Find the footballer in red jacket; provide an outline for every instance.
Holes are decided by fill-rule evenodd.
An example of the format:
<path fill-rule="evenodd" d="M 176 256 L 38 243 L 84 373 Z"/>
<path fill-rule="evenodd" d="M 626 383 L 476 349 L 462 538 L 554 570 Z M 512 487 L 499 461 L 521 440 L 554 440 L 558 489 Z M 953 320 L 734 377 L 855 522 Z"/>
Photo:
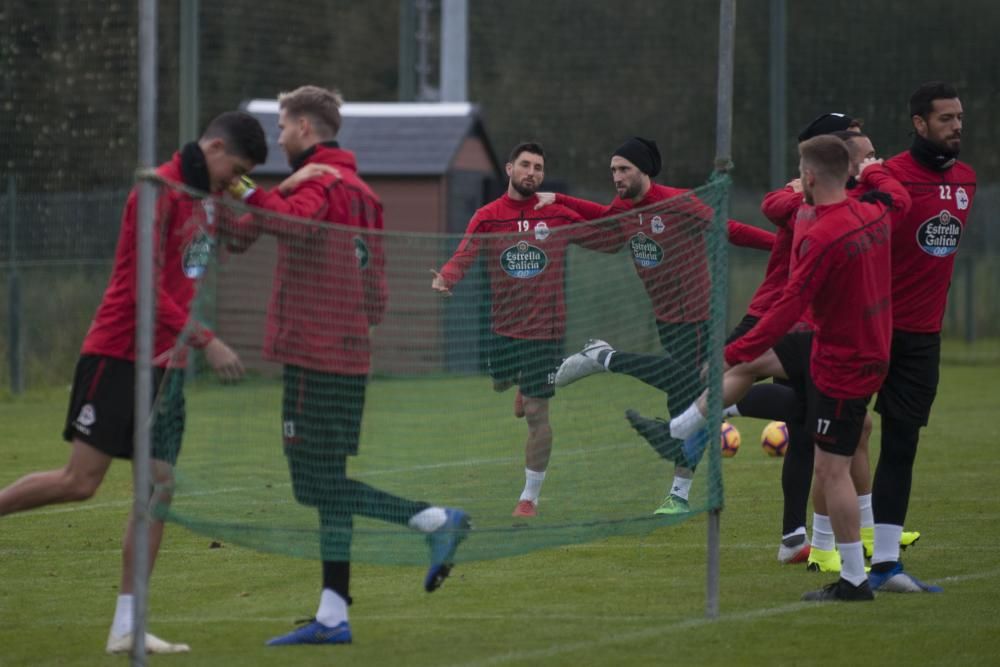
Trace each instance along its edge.
<path fill-rule="evenodd" d="M 850 472 L 867 411 L 868 399 L 881 385 L 888 368 L 891 327 L 891 239 L 893 208 L 881 199 L 870 203 L 850 198 L 844 187 L 851 162 L 846 144 L 838 137 L 819 136 L 800 144 L 802 184 L 806 203 L 811 204 L 808 216 L 799 213 L 790 279 L 781 297 L 751 331 L 725 347 L 726 363 L 733 366 L 753 361 L 775 344 L 811 304 L 818 327 L 812 341 L 810 371 L 814 384 L 807 399 L 806 424 L 812 429 L 816 450 L 815 465 L 816 493 L 825 500 L 841 555 L 841 579 L 823 589 L 805 594 L 805 600 L 873 600 L 866 573 L 859 524 L 859 509 Z M 685 437 L 705 424 L 705 406 L 703 401 L 670 422 L 674 437 Z M 724 399 L 727 404 L 743 395 L 750 384 L 737 368 L 724 379 Z M 897 187 L 899 214 L 904 215 L 910 204 L 906 193 Z M 888 183 L 893 179 L 883 172 L 879 176 Z"/>
<path fill-rule="evenodd" d="M 256 164 L 266 160 L 267 142 L 259 122 L 244 112 L 227 112 L 213 119 L 197 142 L 189 143 L 156 170 L 158 192 L 154 210 L 154 287 L 156 296 L 153 377 L 157 406 L 150 432 L 153 492 L 150 504 L 160 517 L 172 500 L 173 468 L 179 454 L 185 418 L 182 371 L 172 370 L 185 364 L 187 344 L 203 348 L 208 364 L 225 380 L 236 380 L 244 371 L 238 355 L 190 316 L 190 303 L 213 252 L 216 197 L 195 198 L 176 187 L 180 185 L 205 193 L 219 193 Z M 63 436 L 72 446 L 68 464 L 61 469 L 31 474 L 0 490 L 0 516 L 56 503 L 86 500 L 97 492 L 114 458 L 133 458 L 135 388 L 138 191 L 134 189 L 126 201 L 111 277 L 85 339 L 76 368 Z M 129 516 L 124 540 L 120 591 L 106 648 L 109 653 L 129 653 L 133 647 L 133 568 L 134 522 Z M 187 644 L 168 642 L 146 632 L 145 648 L 148 653 L 178 653 L 190 650 Z M 154 563 L 163 536 L 164 522 L 155 519 L 149 526 L 150 563 Z"/>
<path fill-rule="evenodd" d="M 565 327 L 564 282 L 567 246 L 572 243 L 594 250 L 612 252 L 620 245 L 620 230 L 615 223 L 582 224 L 582 216 L 559 204 L 540 205 L 536 193 L 544 179 L 545 155 L 541 144 L 529 142 L 514 146 L 505 168 L 509 179 L 506 194 L 476 211 L 455 253 L 433 278 L 432 289 L 447 295 L 481 254 L 485 256 L 492 297 L 492 330 L 496 335 L 488 361 L 495 391 L 503 391 L 517 383 L 519 401 L 529 429 L 526 450 L 525 486 L 513 513 L 515 517 L 536 517 L 538 498 L 551 453 L 552 435 L 548 417 L 548 401 L 554 394 L 555 373 L 562 358 Z"/>
<path fill-rule="evenodd" d="M 920 428 L 927 424 L 939 381 L 940 334 L 955 259 L 976 192 L 976 173 L 970 166 L 958 160 L 963 130 L 963 108 L 956 89 L 945 82 L 929 82 L 920 86 L 910 98 L 909 109 L 914 135 L 911 148 L 887 161 L 885 165 L 910 193 L 913 203 L 908 215 L 894 231 L 892 249 L 893 277 L 893 326 L 892 351 L 888 374 L 874 407 L 882 416 L 881 448 L 873 485 L 873 507 L 875 518 L 875 543 L 872 561 L 872 580 L 877 590 L 900 591 L 928 591 L 941 589 L 923 583 L 903 571 L 899 559 L 899 538 L 907 512 Z"/>
<path fill-rule="evenodd" d="M 264 232 L 277 238 L 278 254 L 264 346 L 265 357 L 283 363 L 282 442 L 297 502 L 316 509 L 319 517 L 322 584 L 319 609 L 310 623 L 268 641 L 269 646 L 351 643 L 352 636 L 348 615 L 353 517 L 359 515 L 407 527 L 426 534 L 432 559 L 423 584 L 428 592 L 436 590 L 450 573 L 456 549 L 472 527 L 466 512 L 400 497 L 346 476 L 348 456 L 357 455 L 370 362 L 370 328 L 382 320 L 388 297 L 384 273 L 382 204 L 358 174 L 354 155 L 338 146 L 342 99 L 338 92 L 313 86 L 304 86 L 279 96 L 279 142 L 296 174 L 281 192 L 266 192 L 245 181 L 232 191 L 250 205 L 277 214 L 257 213 L 227 222 L 228 246 L 242 252 Z"/>
<path fill-rule="evenodd" d="M 653 183 L 663 163 L 655 141 L 633 136 L 615 150 L 609 163 L 617 197 L 607 206 L 563 195 L 546 195 L 542 201 L 553 200 L 576 210 L 588 220 L 615 216 L 622 229 L 618 248 L 626 247 L 650 301 L 664 355 L 637 354 L 614 349 L 608 342 L 597 338 L 589 340 L 581 351 L 567 358 L 557 371 L 556 386 L 564 386 L 592 374 L 606 371 L 627 374 L 666 393 L 668 409 L 683 409 L 700 393 L 702 385 L 699 375 L 707 345 L 711 282 L 705 233 L 715 213 L 691 191 Z M 679 469 L 662 513 L 686 512 L 691 463 L 685 460 L 678 443 L 645 437 L 643 424 L 650 421 L 631 409 L 625 416 L 661 457 L 674 462 Z M 775 238 L 772 233 L 734 221 L 727 222 L 731 243 L 761 249 L 770 249 Z"/>

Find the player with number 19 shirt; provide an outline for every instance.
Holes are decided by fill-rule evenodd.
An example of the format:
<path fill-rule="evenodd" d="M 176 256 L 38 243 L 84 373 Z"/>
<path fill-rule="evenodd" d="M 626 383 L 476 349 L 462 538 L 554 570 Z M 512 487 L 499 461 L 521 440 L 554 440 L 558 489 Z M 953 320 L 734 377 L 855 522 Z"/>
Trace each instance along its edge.
<path fill-rule="evenodd" d="M 464 237 L 455 253 L 440 271 L 449 286 L 459 282 L 482 251 L 486 255 L 491 292 L 493 332 L 506 337 L 533 340 L 561 341 L 565 332 L 565 310 L 563 288 L 567 246 L 573 242 L 596 250 L 606 244 L 606 237 L 587 224 L 573 230 L 570 226 L 582 220 L 580 215 L 561 205 L 553 204 L 536 211 L 537 195 L 521 200 L 512 199 L 508 193 L 479 209 L 470 221 Z"/>
<path fill-rule="evenodd" d="M 565 328 L 564 278 L 567 246 L 572 242 L 597 251 L 610 251 L 621 243 L 617 224 L 583 225 L 581 216 L 562 205 L 540 205 L 537 191 L 544 179 L 544 149 L 538 143 L 522 143 L 513 148 L 505 168 L 510 179 L 505 195 L 476 211 L 456 252 L 434 277 L 432 288 L 442 294 L 450 294 L 450 289 L 462 279 L 482 251 L 485 255 L 492 296 L 492 329 L 496 336 L 488 360 L 495 391 L 503 391 L 517 383 L 519 390 L 514 413 L 527 419 L 528 435 L 525 451 L 525 486 L 512 516 L 524 518 L 535 516 L 541 486 L 545 476 L 552 447 L 552 434 L 548 416 L 548 399 L 554 395 L 555 374 L 562 357 Z"/>

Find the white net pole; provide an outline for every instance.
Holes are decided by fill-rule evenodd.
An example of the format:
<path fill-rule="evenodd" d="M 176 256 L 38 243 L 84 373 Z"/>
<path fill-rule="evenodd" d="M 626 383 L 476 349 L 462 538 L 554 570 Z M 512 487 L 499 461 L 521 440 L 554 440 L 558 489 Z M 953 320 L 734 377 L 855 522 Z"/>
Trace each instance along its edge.
<path fill-rule="evenodd" d="M 731 167 L 735 7 L 735 0 L 720 0 L 716 143 L 715 169 L 720 173 L 727 173 Z M 719 612 L 720 548 L 720 519 L 721 509 L 710 509 L 708 518 L 706 615 L 710 618 L 718 617 Z M 712 349 L 718 351 L 721 345 L 721 332 L 725 318 L 722 314 L 725 294 L 723 278 L 726 272 L 725 249 L 711 253 L 710 259 L 713 279 L 713 325 L 710 337 Z M 710 363 L 709 388 L 709 415 L 719 414 L 721 409 L 721 364 L 717 358 Z M 722 209 L 715 214 L 716 222 L 724 221 L 729 215 L 724 202 Z M 709 455 L 709 466 L 718 465 L 718 457 Z M 709 424 L 713 436 L 709 442 L 714 443 L 714 421 L 710 419 Z M 711 447 L 712 453 L 718 447 Z M 721 465 L 718 473 L 721 479 Z"/>
<path fill-rule="evenodd" d="M 134 477 L 134 508 L 135 526 L 133 552 L 134 573 L 133 642 L 131 664 L 139 667 L 146 665 L 145 640 L 149 561 L 149 501 L 151 493 L 150 456 L 150 419 L 152 392 L 152 369 L 154 301 L 153 274 L 153 230 L 155 209 L 156 185 L 144 177 L 139 183 L 137 233 L 137 303 L 135 374 L 135 424 L 133 461 Z M 140 173 L 152 169 L 155 161 L 156 95 L 156 64 L 157 0 L 141 0 L 139 6 L 139 35 L 138 158 Z"/>

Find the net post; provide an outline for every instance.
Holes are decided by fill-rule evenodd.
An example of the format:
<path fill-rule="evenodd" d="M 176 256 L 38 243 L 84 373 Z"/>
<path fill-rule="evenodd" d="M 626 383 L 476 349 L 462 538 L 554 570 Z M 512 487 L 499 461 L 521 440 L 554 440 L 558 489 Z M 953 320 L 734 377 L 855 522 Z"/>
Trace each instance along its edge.
<path fill-rule="evenodd" d="M 149 561 L 149 502 L 151 494 L 150 453 L 150 419 L 152 396 L 152 368 L 154 307 L 153 264 L 153 233 L 156 192 L 155 184 L 144 176 L 138 186 L 136 299 L 135 412 L 133 467 L 134 487 L 133 616 L 133 641 L 130 664 L 137 667 L 146 665 L 145 643 Z M 157 0 L 141 0 L 139 6 L 139 26 L 138 157 L 139 169 L 145 171 L 152 168 L 155 158 L 156 96 L 157 77 L 156 70 Z"/>
<path fill-rule="evenodd" d="M 726 281 L 721 279 L 728 274 L 727 250 L 725 244 L 728 209 L 728 173 L 731 167 L 735 10 L 735 0 L 720 0 L 716 136 L 715 180 L 724 188 L 715 213 L 712 229 L 715 251 L 710 254 L 710 271 L 713 278 L 712 283 L 710 345 L 713 355 L 709 362 L 708 393 L 708 415 L 721 414 L 722 361 L 721 356 L 727 300 Z M 718 446 L 710 446 L 716 440 L 714 419 L 710 418 L 708 422 L 709 433 L 708 460 L 710 479 L 720 479 L 719 484 L 712 487 L 716 495 L 710 498 L 707 531 L 706 617 L 717 619 L 719 612 L 720 546 L 720 524 L 722 504 L 722 479 L 721 456 Z"/>

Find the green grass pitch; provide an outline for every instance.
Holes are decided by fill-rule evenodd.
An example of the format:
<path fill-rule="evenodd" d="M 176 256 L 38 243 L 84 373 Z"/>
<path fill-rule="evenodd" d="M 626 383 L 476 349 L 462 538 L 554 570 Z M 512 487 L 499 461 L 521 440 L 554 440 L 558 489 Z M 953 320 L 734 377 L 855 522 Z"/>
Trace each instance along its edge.
<path fill-rule="evenodd" d="M 995 493 L 998 476 L 1000 370 L 995 366 L 945 366 L 931 424 L 923 433 L 907 527 L 922 531 L 922 541 L 904 555 L 909 570 L 946 588 L 943 595 L 880 595 L 874 604 L 815 606 L 797 602 L 800 594 L 831 579 L 775 562 L 780 520 L 780 462 L 763 454 L 756 442 L 764 421 L 735 420 L 744 440 L 739 455 L 723 462 L 727 506 L 722 515 L 721 617 L 705 619 L 705 515 L 640 536 L 624 536 L 549 548 L 509 558 L 461 563 L 443 588 L 430 596 L 422 591 L 422 566 L 356 565 L 352 576 L 354 645 L 265 649 L 264 639 L 291 629 L 294 619 L 312 615 L 318 599 L 319 565 L 315 561 L 261 553 L 223 541 L 222 548 L 209 548 L 213 538 L 170 525 L 151 585 L 151 629 L 164 638 L 192 644 L 192 654 L 150 659 L 153 665 L 434 665 L 457 666 L 532 665 L 843 665 L 848 663 L 930 665 L 996 665 L 1000 649 L 1000 494 Z M 117 590 L 121 527 L 130 503 L 130 467 L 117 462 L 97 497 L 87 503 L 49 508 L 0 519 L 0 665 L 122 665 L 126 659 L 102 654 Z M 30 471 L 64 465 L 67 449 L 59 440 L 67 393 L 53 390 L 0 401 L 0 486 Z M 485 380 L 435 380 L 442 406 L 465 396 L 511 430 L 510 464 L 496 467 L 516 485 L 495 511 L 508 514 L 518 491 L 518 451 L 525 427 L 508 416 L 511 395 L 494 396 Z M 575 501 L 555 472 L 543 491 L 543 510 L 572 517 L 571 502 L 590 503 L 582 490 Z M 663 469 L 634 473 L 650 511 L 659 502 L 666 480 Z M 553 403 L 557 453 L 580 445 L 569 437 L 574 416 Z M 366 415 L 366 428 L 402 429 L 399 422 Z M 441 447 L 455 441 L 455 431 L 442 420 Z M 580 383 L 595 391 L 613 378 L 596 378 Z M 657 398 L 643 394 L 640 407 L 653 412 Z M 608 423 L 621 422 L 617 404 L 607 409 Z M 877 418 L 872 458 L 878 451 Z M 383 382 L 388 396 L 396 382 Z M 647 474 L 660 478 L 651 489 Z M 587 418 L 598 424 L 604 412 Z"/>

